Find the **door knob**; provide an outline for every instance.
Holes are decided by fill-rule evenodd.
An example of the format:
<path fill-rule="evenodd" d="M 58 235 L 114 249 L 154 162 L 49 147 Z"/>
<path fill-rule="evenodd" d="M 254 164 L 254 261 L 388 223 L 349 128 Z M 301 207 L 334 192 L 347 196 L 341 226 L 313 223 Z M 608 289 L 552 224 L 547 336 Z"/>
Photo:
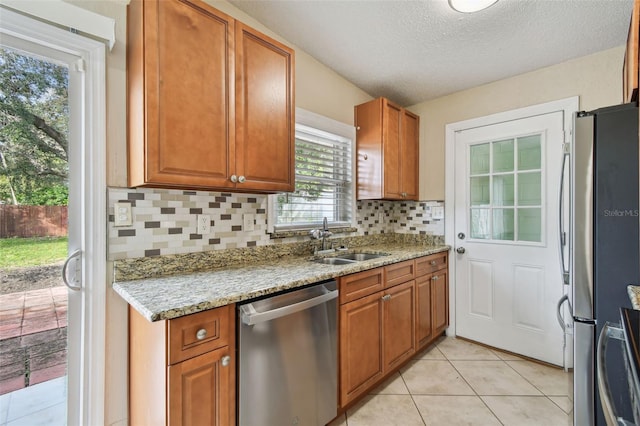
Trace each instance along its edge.
<path fill-rule="evenodd" d="M 464 254 L 466 251 L 464 247 L 458 247 L 456 250 L 456 252 L 460 254 Z"/>

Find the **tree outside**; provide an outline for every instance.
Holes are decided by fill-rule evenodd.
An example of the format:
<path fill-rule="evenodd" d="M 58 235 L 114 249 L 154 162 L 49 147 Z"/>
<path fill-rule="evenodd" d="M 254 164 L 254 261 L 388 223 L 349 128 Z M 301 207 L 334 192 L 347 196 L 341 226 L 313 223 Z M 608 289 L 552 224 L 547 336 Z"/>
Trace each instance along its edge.
<path fill-rule="evenodd" d="M 66 67 L 1 48 L 0 53 L 0 203 L 31 205 L 67 205 L 68 195 L 68 72 Z"/>

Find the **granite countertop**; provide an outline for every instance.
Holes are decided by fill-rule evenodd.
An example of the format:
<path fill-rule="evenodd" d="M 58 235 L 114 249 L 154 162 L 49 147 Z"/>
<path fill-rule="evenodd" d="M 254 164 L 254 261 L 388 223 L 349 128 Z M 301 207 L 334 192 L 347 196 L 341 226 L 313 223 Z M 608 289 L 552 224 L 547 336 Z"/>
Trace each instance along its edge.
<path fill-rule="evenodd" d="M 444 245 L 428 246 L 402 245 L 377 246 L 359 247 L 351 252 L 385 253 L 389 256 L 343 265 L 330 265 L 311 262 L 311 257 L 290 257 L 252 264 L 246 264 L 216 269 L 212 271 L 128 281 L 113 282 L 113 289 L 135 309 L 150 321 L 166 320 L 298 287 L 398 262 L 450 250 L 449 246 Z"/>
<path fill-rule="evenodd" d="M 640 310 L 640 286 L 629 285 L 627 288 L 628 292 L 633 308 L 637 310 Z"/>

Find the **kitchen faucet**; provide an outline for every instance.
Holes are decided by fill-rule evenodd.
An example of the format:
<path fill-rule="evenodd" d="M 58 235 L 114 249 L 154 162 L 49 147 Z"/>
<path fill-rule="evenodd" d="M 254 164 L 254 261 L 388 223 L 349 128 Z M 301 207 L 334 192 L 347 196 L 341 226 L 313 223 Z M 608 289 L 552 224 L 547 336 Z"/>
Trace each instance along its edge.
<path fill-rule="evenodd" d="M 322 238 L 322 251 L 323 251 L 327 250 L 326 245 L 326 237 L 331 236 L 332 234 L 329 230 L 328 224 L 327 217 L 323 217 L 323 223 L 322 230 L 318 229 L 314 229 L 310 231 L 310 234 L 313 239 L 318 239 Z"/>

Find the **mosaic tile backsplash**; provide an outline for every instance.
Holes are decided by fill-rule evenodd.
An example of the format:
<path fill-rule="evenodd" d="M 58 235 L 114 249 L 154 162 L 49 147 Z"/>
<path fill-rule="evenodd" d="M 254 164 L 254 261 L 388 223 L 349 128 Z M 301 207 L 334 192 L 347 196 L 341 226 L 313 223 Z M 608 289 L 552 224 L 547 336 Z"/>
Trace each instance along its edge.
<path fill-rule="evenodd" d="M 280 238 L 273 238 L 267 231 L 267 195 L 155 189 L 108 188 L 108 260 L 115 260 L 164 255 L 168 255 L 251 247 L 306 241 L 310 237 L 303 236 Z M 432 218 L 432 208 L 444 206 L 443 202 L 435 201 L 420 202 L 402 201 L 358 201 L 356 213 L 356 232 L 336 235 L 342 237 L 397 233 L 444 236 L 444 220 Z M 126 227 L 114 227 L 114 202 L 129 202 L 132 206 L 133 225 Z M 211 228 L 208 235 L 197 234 L 196 215 L 209 215 Z M 253 215 L 255 229 L 248 231 L 244 229 L 243 221 L 246 214 Z"/>

